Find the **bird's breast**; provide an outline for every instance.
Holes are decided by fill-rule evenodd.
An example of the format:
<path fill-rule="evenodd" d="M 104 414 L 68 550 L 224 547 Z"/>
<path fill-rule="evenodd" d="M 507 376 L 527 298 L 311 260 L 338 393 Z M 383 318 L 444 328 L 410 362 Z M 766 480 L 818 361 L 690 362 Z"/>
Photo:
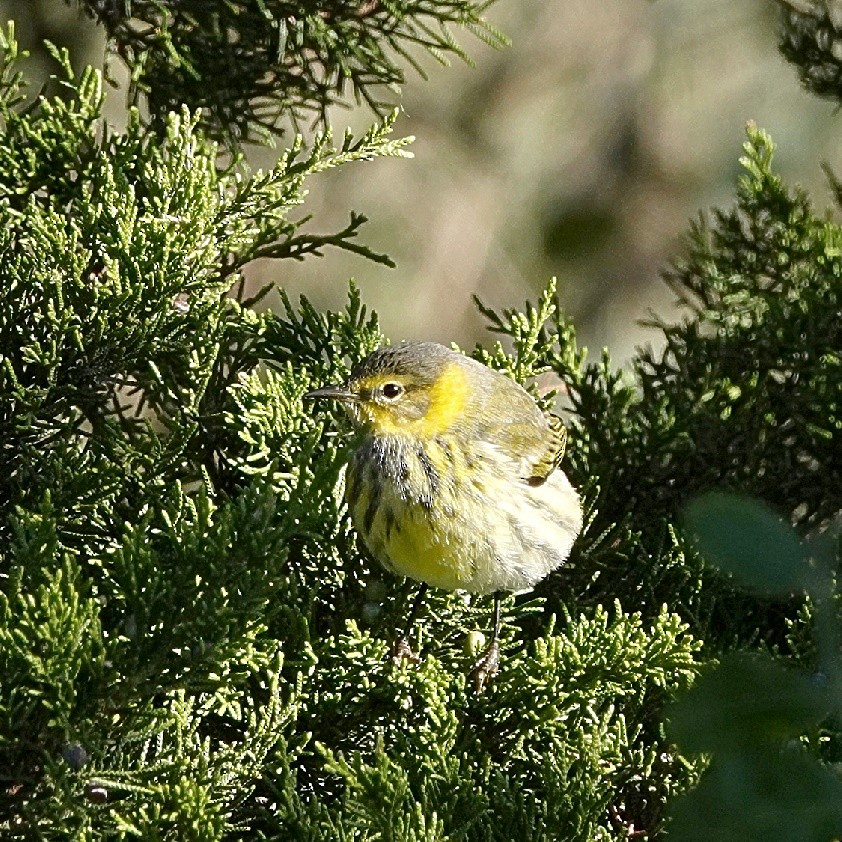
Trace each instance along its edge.
<path fill-rule="evenodd" d="M 526 590 L 564 560 L 581 523 L 577 496 L 562 473 L 540 489 L 531 489 L 517 475 L 514 463 L 492 448 L 465 451 L 455 440 L 405 441 L 372 438 L 357 448 L 347 468 L 346 497 L 355 527 L 377 560 L 393 572 L 449 590 L 462 589 L 484 593 L 497 590 Z"/>

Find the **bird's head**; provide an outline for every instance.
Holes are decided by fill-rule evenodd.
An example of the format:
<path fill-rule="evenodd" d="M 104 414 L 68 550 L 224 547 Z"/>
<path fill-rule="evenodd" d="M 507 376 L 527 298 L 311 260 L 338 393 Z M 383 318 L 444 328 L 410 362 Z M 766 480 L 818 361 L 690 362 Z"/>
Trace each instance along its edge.
<path fill-rule="evenodd" d="M 435 435 L 452 427 L 463 415 L 473 392 L 476 363 L 455 352 L 435 343 L 404 343 L 375 351 L 358 365 L 344 384 L 327 386 L 308 393 L 306 398 L 335 400 L 344 403 L 354 422 L 377 435 L 410 435 L 424 437 Z"/>

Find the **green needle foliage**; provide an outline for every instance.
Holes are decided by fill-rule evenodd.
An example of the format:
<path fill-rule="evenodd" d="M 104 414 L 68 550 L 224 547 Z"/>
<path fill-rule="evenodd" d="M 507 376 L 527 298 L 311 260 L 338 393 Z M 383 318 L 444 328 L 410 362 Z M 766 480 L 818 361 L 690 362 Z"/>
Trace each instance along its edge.
<path fill-rule="evenodd" d="M 642 350 L 627 374 L 613 370 L 608 360 L 587 364 L 569 343 L 572 325 L 555 317 L 559 348 L 546 343 L 544 358 L 568 386 L 574 439 L 569 458 L 582 483 L 599 483 L 590 555 L 599 575 L 636 581 L 640 599 L 655 607 L 679 597 L 709 640 L 750 640 L 758 633 L 776 642 L 786 631 L 785 616 L 761 600 L 716 585 L 717 574 L 708 572 L 685 553 L 670 527 L 679 511 L 699 492 L 716 487 L 758 495 L 804 529 L 824 526 L 842 510 L 842 458 L 838 446 L 842 384 L 842 287 L 839 282 L 839 225 L 815 213 L 804 191 L 788 189 L 772 169 L 773 144 L 767 134 L 750 125 L 735 206 L 692 225 L 687 256 L 676 262 L 666 278 L 687 309 L 688 318 L 677 326 L 655 321 L 667 341 L 664 353 Z M 626 545 L 625 529 L 635 533 L 631 558 L 613 548 Z M 576 581 L 573 586 L 590 590 L 589 583 Z M 512 322 L 496 326 L 509 331 Z"/>
<path fill-rule="evenodd" d="M 569 563 L 530 595 L 505 601 L 501 674 L 478 696 L 466 677 L 489 621 L 490 600 L 434 591 L 414 641 L 420 660 L 394 667 L 387 655 L 414 586 L 380 571 L 358 543 L 341 497 L 349 427 L 343 415 L 317 416 L 301 397 L 316 385 L 341 379 L 355 362 L 386 341 L 353 284 L 345 310 L 325 313 L 267 288 L 247 299 L 241 270 L 256 257 L 301 259 L 331 245 L 382 260 L 355 240 L 361 217 L 336 234 L 312 235 L 298 212 L 307 178 L 329 167 L 406 153 L 387 120 L 359 139 L 295 141 L 273 170 L 253 173 L 238 159 L 228 166 L 188 108 L 168 113 L 159 132 L 132 113 L 123 133 L 103 123 L 101 76 L 90 68 L 74 78 L 66 55 L 57 52 L 59 94 L 27 100 L 11 26 L 3 32 L 0 81 L 0 835 L 9 839 L 607 840 L 662 833 L 666 801 L 692 787 L 718 743 L 680 725 L 667 735 L 664 711 L 714 657 L 727 661 L 737 645 L 809 670 L 834 666 L 835 597 L 828 584 L 838 562 L 838 544 L 827 545 L 825 587 L 810 587 L 788 566 L 802 545 L 778 524 L 748 549 L 778 544 L 786 556 L 772 587 L 741 591 L 750 574 L 714 540 L 714 556 L 727 554 L 723 571 L 711 570 L 681 526 L 681 514 L 698 492 L 712 488 L 754 493 L 802 530 L 821 531 L 840 509 L 841 372 L 839 228 L 773 174 L 770 138 L 751 126 L 735 206 L 693 226 L 686 256 L 668 275 L 687 308 L 681 325 L 661 325 L 667 350 L 641 353 L 625 373 L 577 348 L 574 328 L 555 305 L 553 285 L 525 311 L 484 312 L 504 342 L 474 355 L 532 387 L 537 373 L 558 374 L 571 429 L 566 468 L 585 498 L 588 523 Z M 784 772 L 803 771 L 818 792 L 837 797 L 840 732 L 800 673 L 786 672 L 778 705 L 736 711 L 748 723 L 778 723 L 773 738 L 801 739 L 804 747 Z M 707 673 L 696 684 L 710 731 L 728 725 L 713 701 L 732 685 Z M 734 754 L 713 763 L 697 792 L 707 798 L 741 758 Z M 741 669 L 762 688 L 778 675 L 748 660 Z M 757 739 L 764 762 L 779 748 L 764 731 Z M 817 832 L 837 832 L 832 811 L 816 819 Z"/>
<path fill-rule="evenodd" d="M 163 128 L 168 114 L 186 104 L 194 113 L 201 109 L 203 129 L 235 147 L 242 141 L 266 140 L 279 130 L 279 121 L 286 120 L 296 126 L 308 117 L 324 121 L 326 109 L 333 103 L 366 102 L 378 115 L 392 109 L 405 77 L 403 62 L 425 76 L 420 60 L 425 53 L 445 65 L 451 56 L 470 61 L 451 32 L 457 26 L 496 46 L 507 42 L 482 16 L 489 0 L 451 0 L 444 2 L 401 0 L 358 2 L 288 2 L 273 0 L 75 0 L 108 32 L 110 49 L 132 70 L 132 98 L 144 97 L 154 122 Z"/>
<path fill-rule="evenodd" d="M 784 11 L 780 28 L 779 48 L 784 56 L 797 68 L 799 76 L 806 89 L 819 96 L 838 101 L 842 96 L 842 53 L 839 48 L 842 43 L 842 14 L 838 5 L 834 0 L 778 0 Z"/>

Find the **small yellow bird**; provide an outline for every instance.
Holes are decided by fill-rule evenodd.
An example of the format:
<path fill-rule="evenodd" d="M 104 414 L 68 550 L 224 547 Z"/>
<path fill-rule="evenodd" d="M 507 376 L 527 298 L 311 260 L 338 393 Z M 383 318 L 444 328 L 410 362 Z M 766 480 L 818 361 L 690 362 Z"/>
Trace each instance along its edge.
<path fill-rule="evenodd" d="M 346 469 L 346 498 L 355 527 L 374 557 L 390 571 L 422 582 L 404 634 L 396 646 L 396 658 L 410 656 L 406 639 L 427 586 L 495 595 L 495 616 L 491 644 L 471 672 L 479 689 L 496 674 L 499 663 L 500 593 L 527 591 L 563 563 L 583 525 L 579 497 L 559 466 L 567 435 L 558 418 L 546 416 L 523 388 L 508 377 L 436 343 L 406 343 L 377 350 L 355 368 L 346 383 L 317 389 L 304 397 L 343 401 L 360 433 Z"/>

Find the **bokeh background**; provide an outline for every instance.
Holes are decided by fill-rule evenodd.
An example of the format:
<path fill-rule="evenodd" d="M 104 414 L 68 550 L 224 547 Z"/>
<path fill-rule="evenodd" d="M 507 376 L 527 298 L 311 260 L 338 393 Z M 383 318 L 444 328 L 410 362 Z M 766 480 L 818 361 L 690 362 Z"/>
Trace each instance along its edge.
<path fill-rule="evenodd" d="M 361 236 L 370 247 L 390 254 L 398 266 L 391 270 L 337 250 L 295 265 L 291 260 L 253 266 L 254 282 L 270 279 L 326 308 L 344 305 L 348 277 L 355 277 L 391 339 L 426 338 L 469 346 L 488 337 L 470 298 L 474 293 L 496 307 L 520 306 L 557 275 L 563 307 L 575 320 L 581 342 L 593 350 L 607 345 L 619 363 L 629 358 L 638 344 L 657 344 L 659 334 L 638 324 L 652 312 L 675 318 L 672 296 L 660 274 L 680 251 L 689 219 L 713 206 L 731 204 L 747 119 L 769 130 L 779 147 L 776 165 L 785 178 L 810 190 L 818 207 L 831 203 L 821 162 L 841 171 L 835 107 L 806 93 L 776 47 L 779 6 L 772 0 L 655 0 L 545 0 L 500 0 L 488 10 L 488 19 L 512 39 L 512 47 L 496 51 L 464 32 L 457 37 L 476 62 L 443 68 L 422 55 L 429 81 L 410 72 L 402 96 L 398 134 L 416 136 L 413 160 L 382 160 L 329 172 L 313 180 L 305 212 L 313 215 L 311 229 L 326 232 L 343 227 L 352 208 L 371 218 Z M 20 40 L 32 50 L 31 74 L 47 74 L 51 63 L 38 46 L 44 37 L 74 50 L 75 64 L 104 62 L 104 35 L 65 0 L 0 0 L 0 17 L 16 19 Z M 370 124 L 373 115 L 362 107 L 333 110 L 332 121 L 338 133 L 348 125 L 360 133 Z M 122 123 L 124 88 L 109 94 L 108 117 Z M 254 165 L 269 166 L 279 151 L 252 150 Z M 114 63 L 110 71 L 119 85 L 126 78 Z"/>

